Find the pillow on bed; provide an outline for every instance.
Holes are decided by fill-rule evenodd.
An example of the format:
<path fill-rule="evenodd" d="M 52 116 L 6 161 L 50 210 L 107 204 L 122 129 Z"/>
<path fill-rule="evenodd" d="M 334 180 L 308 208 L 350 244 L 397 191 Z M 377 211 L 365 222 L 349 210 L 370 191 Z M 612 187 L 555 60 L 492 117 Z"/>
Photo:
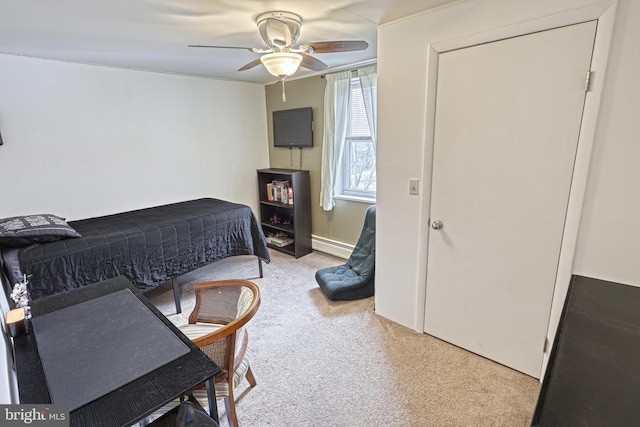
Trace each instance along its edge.
<path fill-rule="evenodd" d="M 24 246 L 36 243 L 42 243 L 55 241 L 70 237 L 80 237 L 82 236 L 66 223 L 64 218 L 48 214 L 22 216 L 0 219 L 0 244 L 11 246 Z"/>

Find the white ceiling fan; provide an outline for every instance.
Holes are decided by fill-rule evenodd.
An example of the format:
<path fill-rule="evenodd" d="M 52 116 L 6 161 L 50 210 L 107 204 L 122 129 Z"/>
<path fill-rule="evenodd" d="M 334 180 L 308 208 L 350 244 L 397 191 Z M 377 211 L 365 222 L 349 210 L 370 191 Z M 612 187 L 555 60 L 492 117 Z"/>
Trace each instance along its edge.
<path fill-rule="evenodd" d="M 266 46 L 261 48 L 226 46 L 192 45 L 188 47 L 211 48 L 244 49 L 262 55 L 237 70 L 242 71 L 251 69 L 262 63 L 272 75 L 279 77 L 282 81 L 296 72 L 299 66 L 316 71 L 320 71 L 327 68 L 327 64 L 310 55 L 315 54 L 345 52 L 363 50 L 368 49 L 368 43 L 362 40 L 348 41 L 323 41 L 306 43 L 296 46 L 302 24 L 302 18 L 295 13 L 280 11 L 261 13 L 256 19 L 258 31 Z"/>

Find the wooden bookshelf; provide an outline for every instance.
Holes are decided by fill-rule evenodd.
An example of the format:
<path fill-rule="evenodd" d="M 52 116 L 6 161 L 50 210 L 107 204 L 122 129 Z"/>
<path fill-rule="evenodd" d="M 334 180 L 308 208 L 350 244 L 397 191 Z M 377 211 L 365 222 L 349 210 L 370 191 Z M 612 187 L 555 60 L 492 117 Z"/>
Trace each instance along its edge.
<path fill-rule="evenodd" d="M 305 170 L 275 169 L 261 169 L 257 171 L 258 179 L 260 214 L 260 219 L 263 231 L 267 239 L 269 247 L 279 251 L 293 255 L 298 258 L 311 252 L 311 217 L 310 184 L 309 171 Z"/>

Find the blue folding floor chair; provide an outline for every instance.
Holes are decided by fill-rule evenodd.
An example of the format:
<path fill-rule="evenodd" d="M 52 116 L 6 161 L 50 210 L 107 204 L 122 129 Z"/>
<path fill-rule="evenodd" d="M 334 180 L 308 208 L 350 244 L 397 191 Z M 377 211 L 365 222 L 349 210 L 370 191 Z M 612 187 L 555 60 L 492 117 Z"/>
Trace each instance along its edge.
<path fill-rule="evenodd" d="M 376 205 L 371 205 L 366 211 L 364 225 L 358 241 L 347 263 L 342 265 L 324 268 L 317 271 L 315 277 L 321 289 L 328 299 L 333 301 L 340 300 L 355 300 L 369 297 L 374 294 L 375 250 L 375 237 Z"/>

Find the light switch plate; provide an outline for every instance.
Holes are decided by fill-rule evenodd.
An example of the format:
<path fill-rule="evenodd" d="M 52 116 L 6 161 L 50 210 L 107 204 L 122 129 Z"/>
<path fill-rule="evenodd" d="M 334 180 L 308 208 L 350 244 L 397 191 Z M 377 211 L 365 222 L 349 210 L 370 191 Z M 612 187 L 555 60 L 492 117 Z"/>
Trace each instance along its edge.
<path fill-rule="evenodd" d="M 409 182 L 409 194 L 412 195 L 418 195 L 419 193 L 419 179 L 410 179 Z"/>

